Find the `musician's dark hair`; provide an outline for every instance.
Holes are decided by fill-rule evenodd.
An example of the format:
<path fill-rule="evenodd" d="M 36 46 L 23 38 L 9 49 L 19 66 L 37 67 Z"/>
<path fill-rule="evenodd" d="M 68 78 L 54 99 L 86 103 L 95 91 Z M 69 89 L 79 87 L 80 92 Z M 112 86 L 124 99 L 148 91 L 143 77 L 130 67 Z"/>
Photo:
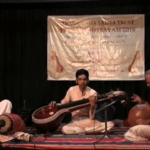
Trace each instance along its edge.
<path fill-rule="evenodd" d="M 77 79 L 79 75 L 83 75 L 84 74 L 88 79 L 89 77 L 89 72 L 87 70 L 83 69 L 80 69 L 76 71 L 76 77 Z"/>

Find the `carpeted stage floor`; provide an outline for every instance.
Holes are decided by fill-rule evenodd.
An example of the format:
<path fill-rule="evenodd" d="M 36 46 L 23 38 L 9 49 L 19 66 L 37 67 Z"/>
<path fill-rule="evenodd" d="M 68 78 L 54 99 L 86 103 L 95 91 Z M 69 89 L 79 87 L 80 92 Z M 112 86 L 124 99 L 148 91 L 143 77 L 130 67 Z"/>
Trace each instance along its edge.
<path fill-rule="evenodd" d="M 110 150 L 119 149 L 142 149 L 140 150 L 146 149 L 150 149 L 150 142 L 140 143 L 136 143 L 130 142 L 124 139 L 123 134 L 130 128 L 128 127 L 120 126 L 122 127 L 115 127 L 109 135 L 108 133 L 108 139 L 106 136 L 102 135 L 63 135 L 60 130 L 60 129 L 54 133 L 52 134 L 50 134 L 45 137 L 44 134 L 38 134 L 35 129 L 29 128 L 28 127 L 26 132 L 33 134 L 34 138 L 34 141 L 32 142 L 26 142 L 15 140 L 10 141 L 5 143 L 1 143 L 1 149 L 70 149 L 89 149 L 87 150 L 96 149 L 112 149 Z"/>

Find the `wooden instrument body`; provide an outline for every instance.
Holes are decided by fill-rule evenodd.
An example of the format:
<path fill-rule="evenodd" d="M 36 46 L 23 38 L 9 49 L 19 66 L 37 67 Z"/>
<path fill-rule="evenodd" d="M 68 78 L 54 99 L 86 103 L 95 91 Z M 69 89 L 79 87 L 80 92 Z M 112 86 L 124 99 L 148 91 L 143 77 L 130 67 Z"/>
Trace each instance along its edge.
<path fill-rule="evenodd" d="M 0 122 L 1 120 L 5 121 L 5 126 L 1 127 L 0 132 L 0 134 L 12 134 L 16 132 L 25 132 L 26 128 L 25 124 L 21 117 L 15 114 L 2 114 L 4 115 L 0 115 Z"/>
<path fill-rule="evenodd" d="M 59 105 L 61 106 L 59 107 L 60 106 L 56 107 L 45 106 L 40 108 L 34 112 L 33 112 L 32 116 L 32 120 L 34 123 L 36 128 L 40 131 L 44 132 L 48 131 L 52 132 L 56 130 L 57 130 L 57 129 L 60 125 L 65 115 L 75 110 L 89 106 L 91 105 L 89 104 L 88 99 L 87 101 L 86 99 L 84 104 L 82 104 L 75 106 L 73 106 L 75 105 L 69 107 L 70 104 Z M 76 103 L 77 102 L 72 102 L 71 104 L 72 105 L 72 103 Z M 79 102 L 78 100 L 77 104 Z M 70 108 L 67 108 L 68 107 Z"/>
<path fill-rule="evenodd" d="M 34 123 L 37 130 L 44 132 L 52 132 L 56 130 L 60 125 L 65 115 L 73 111 L 86 107 L 90 106 L 89 100 L 88 99 L 84 99 L 82 100 L 81 100 L 73 102 L 66 104 L 60 105 L 56 107 L 45 106 L 40 108 L 33 112 L 32 116 L 32 120 Z M 103 102 L 111 99 L 108 99 L 108 95 L 113 93 L 113 96 L 120 97 L 127 97 L 126 93 L 121 91 L 114 93 L 113 91 L 108 93 L 107 93 L 100 96 L 98 97 L 101 98 L 97 100 L 97 103 Z"/>
<path fill-rule="evenodd" d="M 34 122 L 35 126 L 37 129 L 38 130 L 44 132 L 50 131 L 51 132 L 55 131 L 60 125 L 62 121 L 62 120 L 67 113 L 68 113 L 70 112 L 66 109 L 59 110 L 57 109 L 59 108 L 55 107 L 50 108 L 49 106 L 45 106 L 40 108 L 32 114 L 32 121 Z"/>
<path fill-rule="evenodd" d="M 128 118 L 128 122 L 130 126 L 133 126 L 141 124 L 146 125 L 150 125 L 150 105 L 146 104 L 138 104 L 131 108 L 130 112 L 129 110 Z"/>

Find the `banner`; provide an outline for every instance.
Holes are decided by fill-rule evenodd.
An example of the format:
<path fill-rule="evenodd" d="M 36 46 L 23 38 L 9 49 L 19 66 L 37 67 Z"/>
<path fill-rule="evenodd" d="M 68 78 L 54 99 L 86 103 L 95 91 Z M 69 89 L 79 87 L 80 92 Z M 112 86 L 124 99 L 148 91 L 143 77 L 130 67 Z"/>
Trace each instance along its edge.
<path fill-rule="evenodd" d="M 144 52 L 144 15 L 95 15 L 93 16 L 48 16 L 48 22 L 47 61 L 48 80 L 75 80 L 75 71 L 82 68 L 88 70 L 90 75 L 90 80 L 144 80 L 145 65 Z"/>

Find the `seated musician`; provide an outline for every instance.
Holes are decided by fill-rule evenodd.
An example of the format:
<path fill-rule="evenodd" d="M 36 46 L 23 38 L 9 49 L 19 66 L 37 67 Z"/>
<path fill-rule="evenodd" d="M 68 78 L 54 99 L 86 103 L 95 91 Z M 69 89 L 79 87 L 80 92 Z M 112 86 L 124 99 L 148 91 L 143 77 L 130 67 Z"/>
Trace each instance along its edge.
<path fill-rule="evenodd" d="M 150 114 L 146 116 L 144 116 L 146 117 L 142 119 L 142 118 L 138 120 L 139 124 L 138 122 L 139 125 L 136 125 L 132 127 L 126 132 L 125 137 L 127 140 L 134 141 L 141 141 L 150 139 L 150 118 L 148 117 Z M 130 98 L 134 100 L 132 101 L 135 102 L 139 104 L 147 104 L 145 105 L 149 106 L 149 103 L 147 101 L 143 100 L 142 99 L 142 98 L 135 94 Z M 150 70 L 146 71 L 145 75 L 145 79 L 147 84 L 147 86 L 150 90 Z M 146 109 L 150 107 L 145 107 Z M 143 111 L 147 111 L 145 110 L 143 109 Z M 147 118 L 147 120 L 144 119 Z"/>
<path fill-rule="evenodd" d="M 89 99 L 90 107 L 86 107 L 72 112 L 72 121 L 68 124 L 64 125 L 62 128 L 62 132 L 65 134 L 79 134 L 84 133 L 82 134 L 95 133 L 101 133 L 105 132 L 105 123 L 97 120 L 95 120 L 95 109 L 97 97 L 97 92 L 89 87 L 87 85 L 89 81 L 89 74 L 87 70 L 81 69 L 76 72 L 76 80 L 77 86 L 70 87 L 65 97 L 61 102 L 61 104 L 63 104 L 75 101 L 81 100 L 85 98 L 87 98 Z M 110 130 L 114 125 L 114 123 L 110 121 L 107 124 L 107 130 Z M 54 101 L 50 103 L 50 107 L 51 105 L 52 107 L 56 105 L 56 101 L 55 103 Z"/>
<path fill-rule="evenodd" d="M 1 101 L 0 104 L 0 115 L 4 114 L 5 113 L 11 113 L 12 105 L 12 103 L 7 99 L 5 99 Z"/>
<path fill-rule="evenodd" d="M 139 104 L 148 104 L 148 102 L 142 99 L 142 98 L 135 94 L 132 94 L 134 95 L 130 98 L 134 100 L 132 101 L 135 102 Z M 147 72 L 146 70 L 145 76 L 145 80 L 147 84 L 147 87 L 150 88 L 150 70 L 148 70 Z"/>

